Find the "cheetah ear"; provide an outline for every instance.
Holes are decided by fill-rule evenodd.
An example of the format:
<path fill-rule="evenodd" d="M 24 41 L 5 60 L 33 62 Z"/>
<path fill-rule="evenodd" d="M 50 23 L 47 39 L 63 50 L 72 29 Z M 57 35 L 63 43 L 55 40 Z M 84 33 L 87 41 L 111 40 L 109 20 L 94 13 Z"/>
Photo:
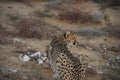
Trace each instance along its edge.
<path fill-rule="evenodd" d="M 70 35 L 70 31 L 66 31 L 64 34 L 64 38 L 66 38 Z"/>

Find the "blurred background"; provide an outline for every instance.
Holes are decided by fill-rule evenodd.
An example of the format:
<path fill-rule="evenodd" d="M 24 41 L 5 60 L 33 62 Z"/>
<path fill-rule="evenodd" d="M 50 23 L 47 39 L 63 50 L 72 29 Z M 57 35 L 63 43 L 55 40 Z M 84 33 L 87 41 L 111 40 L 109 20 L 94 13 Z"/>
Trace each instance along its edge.
<path fill-rule="evenodd" d="M 119 77 L 120 71 L 120 0 L 0 0 L 0 80 L 53 80 L 52 77 L 53 73 L 50 67 L 44 67 L 46 63 L 39 64 L 34 60 L 33 60 L 26 62 L 20 60 L 20 54 L 24 54 L 37 52 L 40 51 L 44 56 L 46 53 L 46 48 L 54 36 L 65 31 L 70 30 L 68 31 L 73 31 L 77 34 L 78 38 L 78 43 L 77 47 L 72 48 L 71 51 L 75 57 L 80 58 L 84 65 L 87 67 L 86 72 L 86 76 L 87 80 L 120 80 L 120 75 Z"/>

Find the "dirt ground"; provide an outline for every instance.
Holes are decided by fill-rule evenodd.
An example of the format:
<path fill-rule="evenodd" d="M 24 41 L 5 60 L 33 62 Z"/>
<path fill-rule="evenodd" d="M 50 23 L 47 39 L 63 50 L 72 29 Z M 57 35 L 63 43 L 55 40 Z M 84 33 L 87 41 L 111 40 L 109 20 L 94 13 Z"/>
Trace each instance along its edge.
<path fill-rule="evenodd" d="M 52 38 L 52 35 L 56 35 L 58 33 L 63 31 L 70 30 L 76 32 L 78 36 L 78 44 L 77 46 L 72 48 L 71 51 L 72 52 L 74 56 L 76 56 L 81 59 L 81 60 L 85 66 L 87 66 L 86 72 L 87 80 L 120 80 L 119 73 L 120 75 L 120 39 L 119 35 L 120 31 L 117 35 L 119 37 L 113 36 L 116 35 L 116 34 L 114 30 L 115 26 L 119 26 L 116 28 L 120 29 L 120 8 L 119 6 L 115 7 L 109 7 L 104 10 L 104 12 L 109 18 L 109 25 L 113 25 L 108 34 L 106 36 L 106 28 L 109 27 L 107 22 L 103 21 L 102 23 L 95 24 L 97 23 L 82 23 L 76 22 L 78 23 L 72 23 L 66 20 L 61 20 L 55 17 L 58 13 L 60 11 L 53 10 L 49 10 L 44 13 L 39 13 L 48 9 L 47 8 L 46 6 L 47 2 L 42 1 L 35 3 L 37 2 L 30 3 L 30 5 L 25 3 L 19 2 L 9 1 L 11 2 L 6 2 L 2 1 L 4 2 L 0 2 L 0 80 L 53 80 L 52 77 L 52 71 L 50 67 L 44 67 L 43 64 L 39 64 L 33 61 L 25 62 L 21 61 L 19 58 L 20 53 L 16 52 L 19 51 L 25 51 L 29 48 L 33 50 L 39 51 L 45 54 L 47 45 L 51 42 Z M 32 24 L 32 27 L 42 25 L 43 27 L 47 26 L 49 27 L 43 28 L 43 30 L 39 33 L 34 33 L 37 35 L 41 34 L 45 34 L 46 35 L 41 35 L 39 39 L 34 35 L 32 35 L 31 29 L 27 31 L 26 30 L 22 30 L 18 24 L 23 19 L 28 20 L 33 18 L 33 22 L 36 20 L 41 23 L 38 24 L 36 23 L 31 23 L 29 27 L 29 23 L 27 24 L 28 28 L 31 28 L 31 24 Z M 84 36 L 81 35 L 82 32 L 79 33 L 79 30 L 85 29 L 83 28 L 91 28 L 94 30 L 100 29 L 105 30 L 104 34 L 103 35 L 100 31 L 100 36 L 96 36 L 97 33 L 93 33 L 91 37 L 91 33 Z M 21 32 L 25 32 L 29 35 L 19 35 L 23 33 Z M 25 22 L 21 22 L 22 26 L 24 27 L 27 25 L 23 23 Z M 43 15 L 37 15 L 35 14 L 36 12 Z M 49 31 L 49 33 L 45 32 L 44 33 L 45 29 Z M 21 30 L 19 33 L 19 29 Z M 36 28 L 35 31 L 37 31 Z M 50 14 L 45 14 L 48 13 Z M 42 20 L 43 22 L 40 21 Z"/>

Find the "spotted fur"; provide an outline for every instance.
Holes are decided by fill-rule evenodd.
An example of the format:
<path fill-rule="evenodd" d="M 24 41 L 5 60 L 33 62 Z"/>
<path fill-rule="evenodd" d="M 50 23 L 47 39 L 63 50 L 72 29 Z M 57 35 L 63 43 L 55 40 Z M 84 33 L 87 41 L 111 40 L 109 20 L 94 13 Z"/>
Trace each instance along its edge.
<path fill-rule="evenodd" d="M 49 61 L 50 64 L 52 69 L 53 69 L 54 75 L 52 76 L 58 80 L 84 80 L 85 76 L 85 70 L 80 62 L 78 58 L 74 57 L 70 51 L 69 50 L 69 42 L 74 45 L 78 43 L 77 42 L 75 34 L 70 32 L 66 32 L 64 35 L 58 36 L 54 38 L 50 44 L 47 49 L 47 54 Z"/>

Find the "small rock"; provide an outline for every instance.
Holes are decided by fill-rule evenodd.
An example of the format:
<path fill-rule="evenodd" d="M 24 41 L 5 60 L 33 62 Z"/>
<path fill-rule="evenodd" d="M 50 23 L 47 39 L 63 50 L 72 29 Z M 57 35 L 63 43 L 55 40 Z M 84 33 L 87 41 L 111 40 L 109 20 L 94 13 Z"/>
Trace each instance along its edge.
<path fill-rule="evenodd" d="M 28 62 L 31 58 L 30 57 L 26 55 L 20 54 L 19 59 L 23 61 L 24 62 Z"/>
<path fill-rule="evenodd" d="M 33 54 L 29 56 L 31 57 L 41 57 L 41 52 L 37 51 L 39 52 L 37 52 Z"/>
<path fill-rule="evenodd" d="M 44 62 L 47 58 L 48 57 L 41 57 Z"/>
<path fill-rule="evenodd" d="M 25 41 L 22 40 L 18 38 L 14 38 L 16 39 L 13 39 L 13 42 L 14 44 L 18 42 L 25 44 Z"/>
<path fill-rule="evenodd" d="M 118 59 L 116 60 L 120 60 L 120 57 L 119 56 L 115 57 Z"/>
<path fill-rule="evenodd" d="M 89 65 L 86 67 L 90 68 L 93 67 Z"/>
<path fill-rule="evenodd" d="M 8 69 L 12 72 L 18 72 L 18 69 Z"/>
<path fill-rule="evenodd" d="M 43 60 L 42 59 L 37 59 L 38 63 L 38 64 L 42 64 L 43 62 Z"/>
<path fill-rule="evenodd" d="M 103 74 L 105 72 L 98 70 L 97 73 L 99 74 Z"/>
<path fill-rule="evenodd" d="M 13 42 L 14 44 L 21 41 L 19 40 L 21 39 L 16 38 L 13 40 Z"/>
<path fill-rule="evenodd" d="M 93 49 L 91 47 L 87 46 L 86 48 L 91 51 Z"/>

